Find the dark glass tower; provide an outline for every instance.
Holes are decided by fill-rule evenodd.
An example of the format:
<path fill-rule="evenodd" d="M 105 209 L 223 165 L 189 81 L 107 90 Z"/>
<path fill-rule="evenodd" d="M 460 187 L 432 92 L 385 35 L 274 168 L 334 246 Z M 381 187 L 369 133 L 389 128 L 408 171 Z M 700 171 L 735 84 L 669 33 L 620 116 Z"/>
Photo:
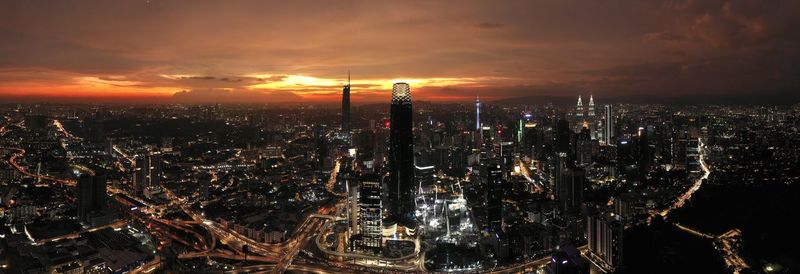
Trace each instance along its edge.
<path fill-rule="evenodd" d="M 341 130 L 344 138 L 349 142 L 350 140 L 350 130 L 351 128 L 350 123 L 351 119 L 350 110 L 350 77 L 348 71 L 348 83 L 343 87 L 342 102 L 342 107 L 341 114 L 342 112 L 341 123 Z"/>
<path fill-rule="evenodd" d="M 327 141 L 325 137 L 325 131 L 326 125 L 316 125 L 314 131 L 315 145 L 317 160 L 317 167 L 319 171 L 326 170 L 325 161 L 328 156 L 328 152 Z"/>
<path fill-rule="evenodd" d="M 486 194 L 487 202 L 487 226 L 494 232 L 501 233 L 502 227 L 503 206 L 502 203 L 503 195 L 507 190 L 505 187 L 505 182 L 503 178 L 503 172 L 500 165 L 495 162 L 489 164 L 487 178 L 487 196 Z"/>
<path fill-rule="evenodd" d="M 393 86 L 391 107 L 390 136 L 390 155 L 389 159 L 390 179 L 388 193 L 388 201 L 390 217 L 407 227 L 415 227 L 414 210 L 414 198 L 413 194 L 414 186 L 414 171 L 412 123 L 412 106 L 410 88 L 407 83 L 395 83 Z"/>
<path fill-rule="evenodd" d="M 76 186 L 78 205 L 78 217 L 80 221 L 89 222 L 90 216 L 92 212 L 103 211 L 106 207 L 106 190 L 107 186 L 106 181 L 106 176 L 101 174 L 95 175 L 82 174 L 79 178 Z"/>

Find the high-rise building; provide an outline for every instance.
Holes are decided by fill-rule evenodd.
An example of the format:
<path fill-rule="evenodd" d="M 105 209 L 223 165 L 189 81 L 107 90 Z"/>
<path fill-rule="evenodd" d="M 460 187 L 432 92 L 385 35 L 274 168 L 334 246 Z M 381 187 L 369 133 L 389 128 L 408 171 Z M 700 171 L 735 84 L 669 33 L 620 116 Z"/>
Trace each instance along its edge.
<path fill-rule="evenodd" d="M 94 195 L 93 187 L 94 181 L 92 176 L 85 174 L 79 177 L 76 187 L 77 195 L 78 208 L 77 209 L 77 216 L 80 221 L 84 221 L 88 219 L 88 214 L 92 211 L 93 203 L 92 199 Z"/>
<path fill-rule="evenodd" d="M 614 136 L 614 130 L 613 111 L 613 107 L 611 104 L 607 104 L 606 106 L 605 104 L 605 131 L 603 135 L 604 136 L 606 145 L 610 145 L 613 143 L 612 139 Z"/>
<path fill-rule="evenodd" d="M 388 193 L 388 203 L 390 215 L 399 223 L 408 227 L 415 227 L 414 211 L 414 191 L 415 187 L 414 180 L 413 127 L 411 93 L 408 83 L 395 83 L 393 86 L 390 119 L 390 144 L 389 161 L 390 179 Z"/>
<path fill-rule="evenodd" d="M 576 159 L 577 165 L 582 166 L 586 166 L 592 163 L 593 149 L 593 142 L 591 138 L 590 129 L 587 127 L 583 127 L 581 131 L 577 136 L 576 141 Z"/>
<path fill-rule="evenodd" d="M 136 165 L 134 169 L 133 181 L 134 181 L 133 189 L 137 195 L 141 194 L 144 190 L 150 186 L 151 178 L 151 174 L 150 159 L 147 155 L 143 155 L 136 159 Z"/>
<path fill-rule="evenodd" d="M 481 103 L 479 97 L 476 97 L 476 130 L 478 131 L 482 130 L 481 129 L 480 113 Z"/>
<path fill-rule="evenodd" d="M 326 158 L 328 157 L 328 152 L 327 141 L 325 135 L 325 125 L 316 125 L 314 130 L 315 146 L 316 153 L 317 165 L 318 170 L 324 170 L 326 166 L 325 165 Z"/>
<path fill-rule="evenodd" d="M 348 83 L 343 88 L 342 100 L 341 121 L 341 130 L 344 137 L 346 141 L 350 141 L 351 128 L 350 101 L 350 87 L 351 89 L 350 80 L 350 75 L 348 70 Z"/>
<path fill-rule="evenodd" d="M 360 196 L 359 197 L 360 184 L 355 172 L 350 171 L 345 173 L 340 172 L 340 173 L 337 177 L 337 181 L 340 176 L 344 179 L 347 195 L 347 205 L 346 209 L 348 218 L 349 235 L 354 235 L 360 232 L 359 225 L 360 208 L 359 204 Z"/>
<path fill-rule="evenodd" d="M 558 202 L 560 211 L 569 214 L 575 214 L 579 213 L 581 204 L 583 201 L 583 191 L 585 183 L 585 172 L 580 168 L 569 165 L 561 167 L 559 176 L 556 182 L 556 190 L 555 197 Z"/>
<path fill-rule="evenodd" d="M 375 252 L 379 252 L 381 247 L 382 238 L 381 201 L 381 184 L 378 175 L 364 175 L 361 179 L 358 192 L 359 218 L 359 222 L 358 226 L 360 231 L 360 248 L 362 251 Z"/>
<path fill-rule="evenodd" d="M 487 179 L 487 223 L 489 228 L 495 232 L 499 232 L 502 230 L 503 220 L 503 206 L 502 202 L 504 194 L 506 190 L 506 185 L 501 167 L 499 164 L 491 164 L 488 166 Z"/>
<path fill-rule="evenodd" d="M 606 271 L 613 272 L 615 268 L 619 266 L 622 261 L 623 250 L 624 226 L 620 219 L 620 215 L 610 214 L 605 214 L 590 216 L 587 219 L 587 231 L 589 251 L 589 259 L 593 261 L 598 265 L 602 266 Z"/>
<path fill-rule="evenodd" d="M 573 133 L 570 128 L 569 122 L 565 119 L 559 119 L 556 125 L 555 148 L 556 152 L 561 152 L 571 154 L 571 141 Z"/>
<path fill-rule="evenodd" d="M 579 120 L 583 120 L 584 114 L 584 109 L 582 99 L 580 95 L 578 97 L 578 101 L 576 106 L 575 115 L 578 121 Z"/>
<path fill-rule="evenodd" d="M 158 152 L 153 154 L 139 156 L 136 160 L 136 165 L 134 169 L 133 179 L 134 183 L 133 188 L 137 194 L 141 194 L 151 186 L 160 184 L 161 174 L 161 156 Z"/>
<path fill-rule="evenodd" d="M 76 187 L 78 204 L 77 214 L 80 221 L 85 222 L 89 222 L 90 216 L 93 212 L 101 211 L 106 208 L 106 177 L 103 175 L 92 175 L 84 174 L 79 177 Z"/>
<path fill-rule="evenodd" d="M 149 160 L 150 168 L 150 181 L 149 186 L 156 186 L 160 185 L 161 176 L 162 172 L 162 168 L 161 153 L 155 153 L 150 155 L 150 162 Z"/>
<path fill-rule="evenodd" d="M 593 99 L 593 95 L 590 95 L 590 100 L 588 106 L 588 115 L 589 119 L 593 119 L 595 115 L 595 107 Z"/>

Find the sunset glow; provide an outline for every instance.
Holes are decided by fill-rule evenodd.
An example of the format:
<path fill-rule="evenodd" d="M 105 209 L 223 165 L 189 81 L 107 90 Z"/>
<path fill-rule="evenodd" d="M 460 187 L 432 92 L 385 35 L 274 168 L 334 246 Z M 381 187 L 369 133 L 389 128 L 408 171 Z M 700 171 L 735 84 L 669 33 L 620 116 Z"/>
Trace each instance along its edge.
<path fill-rule="evenodd" d="M 247 1 L 148 1 L 113 3 L 102 1 L 45 3 L 15 0 L 0 4 L 0 98 L 54 101 L 78 98 L 160 98 L 151 102 L 209 102 L 336 101 L 334 94 L 340 93 L 350 70 L 354 103 L 386 101 L 393 82 L 408 82 L 415 91 L 415 100 L 448 100 L 465 101 L 478 95 L 488 100 L 532 96 L 569 97 L 589 92 L 598 97 L 668 98 L 699 94 L 703 97 L 751 97 L 780 99 L 792 95 L 800 85 L 797 79 L 798 37 L 793 31 L 798 17 L 787 11 L 800 10 L 796 1 L 777 1 L 764 9 L 752 9 L 746 3 L 717 1 L 701 4 L 696 1 L 587 3 L 513 1 L 504 5 L 478 1 L 432 2 L 409 5 L 398 2 L 355 1 L 306 3 Z"/>

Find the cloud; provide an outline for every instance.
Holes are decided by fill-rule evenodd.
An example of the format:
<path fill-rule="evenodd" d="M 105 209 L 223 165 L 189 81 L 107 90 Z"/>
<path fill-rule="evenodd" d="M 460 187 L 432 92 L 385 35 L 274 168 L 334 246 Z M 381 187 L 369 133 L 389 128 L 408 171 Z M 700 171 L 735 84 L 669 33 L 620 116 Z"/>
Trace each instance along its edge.
<path fill-rule="evenodd" d="M 253 91 L 236 89 L 232 90 L 226 89 L 194 89 L 192 90 L 186 90 L 177 92 L 172 96 L 172 100 L 179 103 L 207 103 L 211 102 L 216 103 L 256 103 L 297 102 L 302 101 L 302 98 L 290 92 L 274 91 Z"/>
<path fill-rule="evenodd" d="M 479 22 L 481 23 L 477 23 L 473 24 L 474 27 L 480 29 L 490 30 L 501 29 L 505 27 L 505 25 L 499 23 L 487 22 Z"/>
<path fill-rule="evenodd" d="M 0 27 L 0 49 L 0 69 L 40 69 L 66 71 L 81 73 L 122 73 L 145 66 L 144 62 L 134 60 L 109 51 L 90 47 L 55 38 L 11 31 Z"/>
<path fill-rule="evenodd" d="M 7 1 L 0 5 L 0 94 L 52 94 L 52 89 L 76 96 L 130 93 L 166 95 L 194 100 L 249 98 L 256 100 L 283 100 L 283 96 L 298 96 L 304 100 L 336 100 L 348 70 L 352 71 L 355 99 L 378 101 L 386 99 L 392 79 L 418 80 L 412 85 L 419 99 L 468 100 L 477 92 L 488 98 L 545 94 L 574 94 L 578 89 L 608 94 L 669 94 L 710 93 L 737 96 L 765 90 L 790 90 L 798 85 L 790 75 L 796 71 L 800 46 L 800 2 L 791 0 L 761 1 L 694 0 L 585 2 L 573 1 L 505 1 L 501 3 L 478 1 L 388 2 L 376 1 L 289 1 L 285 2 L 234 0 L 230 2 L 198 0 L 189 5 L 181 1 L 131 1 L 120 3 L 92 0 L 84 2 Z"/>
<path fill-rule="evenodd" d="M 800 36 L 795 29 L 800 23 L 797 12 L 800 8 L 800 4 L 796 1 L 768 1 L 744 0 L 740 1 L 720 0 L 704 1 L 690 0 L 670 1 L 665 6 L 664 16 L 674 18 L 664 31 L 648 34 L 650 36 L 663 38 L 678 37 L 692 39 L 717 48 L 738 48 L 754 46 L 771 46 L 787 43 L 795 43 L 800 40 Z"/>

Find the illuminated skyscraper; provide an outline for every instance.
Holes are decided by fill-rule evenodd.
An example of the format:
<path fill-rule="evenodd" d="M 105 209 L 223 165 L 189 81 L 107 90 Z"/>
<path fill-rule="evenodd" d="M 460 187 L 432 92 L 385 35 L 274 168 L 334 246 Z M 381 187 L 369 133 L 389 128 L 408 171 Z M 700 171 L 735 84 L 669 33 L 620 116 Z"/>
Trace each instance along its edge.
<path fill-rule="evenodd" d="M 414 214 L 414 168 L 412 106 L 410 88 L 407 83 L 396 83 L 393 85 L 391 109 L 389 166 L 390 174 L 390 179 L 388 193 L 388 199 L 389 212 L 392 217 L 402 225 L 409 227 L 415 227 Z"/>
<path fill-rule="evenodd" d="M 346 141 L 350 142 L 350 133 L 351 128 L 350 123 L 351 119 L 350 110 L 350 87 L 351 89 L 350 80 L 350 75 L 348 70 L 348 83 L 343 88 L 342 100 L 341 121 L 341 130 L 344 137 Z"/>
<path fill-rule="evenodd" d="M 605 105 L 605 130 L 604 134 L 605 142 L 608 145 L 612 144 L 612 138 L 614 137 L 613 126 L 614 128 L 613 113 L 613 108 L 611 104 L 607 104 L 609 105 Z"/>
<path fill-rule="evenodd" d="M 381 231 L 382 226 L 381 219 L 381 185 L 378 176 L 365 175 L 361 180 L 358 194 L 359 218 L 359 226 L 361 241 L 360 247 L 362 251 L 376 253 L 380 251 L 382 234 Z"/>
<path fill-rule="evenodd" d="M 588 107 L 588 116 L 591 118 L 589 119 L 593 119 L 595 115 L 595 107 L 592 94 L 591 96 L 590 94 L 590 99 Z"/>
<path fill-rule="evenodd" d="M 486 195 L 487 201 L 487 226 L 494 232 L 499 232 L 502 230 L 503 218 L 502 220 L 503 212 L 503 206 L 502 201 L 504 194 L 507 190 L 505 186 L 506 184 L 503 178 L 503 172 L 499 164 L 493 163 L 488 166 L 487 182 L 488 186 Z"/>
<path fill-rule="evenodd" d="M 476 130 L 479 131 L 481 130 L 480 111 L 481 104 L 478 96 L 476 99 Z"/>
<path fill-rule="evenodd" d="M 577 105 L 576 104 L 575 116 L 580 120 L 582 120 L 584 115 L 584 110 L 581 96 L 579 94 Z"/>

